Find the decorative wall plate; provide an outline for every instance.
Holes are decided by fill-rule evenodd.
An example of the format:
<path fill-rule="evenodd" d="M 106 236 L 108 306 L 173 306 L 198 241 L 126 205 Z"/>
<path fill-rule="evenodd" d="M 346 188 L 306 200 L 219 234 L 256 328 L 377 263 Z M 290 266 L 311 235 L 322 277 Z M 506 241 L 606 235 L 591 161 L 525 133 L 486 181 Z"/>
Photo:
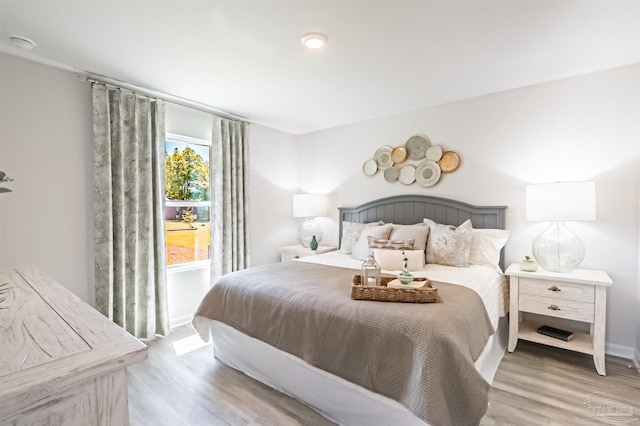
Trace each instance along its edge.
<path fill-rule="evenodd" d="M 441 169 L 435 161 L 427 160 L 419 165 L 416 170 L 416 180 L 421 186 L 428 187 L 432 186 L 438 182 L 441 176 Z"/>
<path fill-rule="evenodd" d="M 442 148 L 438 145 L 432 145 L 427 149 L 426 156 L 427 160 L 436 161 L 440 160 L 443 154 L 443 152 Z"/>
<path fill-rule="evenodd" d="M 374 155 L 374 158 L 377 163 L 378 170 L 384 170 L 389 167 L 393 166 L 393 161 L 391 155 L 393 148 L 390 146 L 383 146 L 378 149 Z"/>
<path fill-rule="evenodd" d="M 419 134 L 410 137 L 405 144 L 408 158 L 414 160 L 419 160 L 424 158 L 428 149 L 430 145 L 430 142 L 427 136 Z"/>
<path fill-rule="evenodd" d="M 415 180 L 416 176 L 416 168 L 412 165 L 404 165 L 399 171 L 398 180 L 402 183 L 406 185 L 412 184 Z"/>
<path fill-rule="evenodd" d="M 400 163 L 406 160 L 407 154 L 406 148 L 403 146 L 399 146 L 395 148 L 394 148 L 391 155 L 392 161 L 395 163 Z"/>
<path fill-rule="evenodd" d="M 377 162 L 372 159 L 368 159 L 363 165 L 363 173 L 368 176 L 372 176 L 373 175 L 377 172 L 378 168 Z"/>
<path fill-rule="evenodd" d="M 440 167 L 441 171 L 446 173 L 455 171 L 458 167 L 460 163 L 460 159 L 457 153 L 453 151 L 445 151 L 442 156 L 442 158 L 437 162 Z"/>
<path fill-rule="evenodd" d="M 384 170 L 384 177 L 386 181 L 390 182 L 394 182 L 398 180 L 399 174 L 399 170 L 395 165 Z"/>

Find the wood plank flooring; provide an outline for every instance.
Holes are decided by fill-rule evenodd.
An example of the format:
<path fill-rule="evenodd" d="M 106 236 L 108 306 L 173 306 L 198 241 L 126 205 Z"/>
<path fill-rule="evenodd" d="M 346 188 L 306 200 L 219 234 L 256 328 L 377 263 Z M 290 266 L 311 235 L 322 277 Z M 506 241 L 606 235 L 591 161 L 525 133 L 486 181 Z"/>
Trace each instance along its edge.
<path fill-rule="evenodd" d="M 211 345 L 177 356 L 174 344 L 189 340 L 196 333 L 190 325 L 175 328 L 168 337 L 149 341 L 149 360 L 129 366 L 129 408 L 131 425 L 279 425 L 332 425 L 333 423 L 298 401 L 270 388 L 213 359 Z M 514 353 L 506 354 L 496 375 L 490 394 L 490 407 L 481 422 L 481 426 L 504 425 L 569 425 L 610 424 L 611 417 L 592 417 L 595 405 L 607 398 L 634 412 L 631 417 L 615 417 L 615 421 L 630 420 L 628 424 L 640 426 L 640 373 L 629 366 L 630 361 L 610 356 L 606 357 L 607 377 L 602 377 L 596 373 L 591 356 L 520 341 Z M 592 406 L 584 402 L 592 395 Z"/>

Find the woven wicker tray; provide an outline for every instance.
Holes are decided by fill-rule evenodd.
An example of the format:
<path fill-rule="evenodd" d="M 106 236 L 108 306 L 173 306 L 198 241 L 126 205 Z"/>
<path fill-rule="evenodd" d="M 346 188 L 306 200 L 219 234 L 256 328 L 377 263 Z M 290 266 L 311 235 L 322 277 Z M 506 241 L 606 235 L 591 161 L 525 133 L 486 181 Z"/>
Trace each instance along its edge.
<path fill-rule="evenodd" d="M 438 301 L 437 288 L 433 287 L 431 281 L 427 278 L 416 277 L 413 281 L 425 281 L 425 286 L 417 288 L 412 287 L 404 288 L 392 288 L 386 287 L 387 283 L 398 278 L 395 276 L 381 276 L 381 286 L 366 286 L 361 284 L 361 275 L 355 275 L 351 287 L 351 298 L 355 300 L 366 300 L 392 302 L 421 303 L 435 303 Z"/>

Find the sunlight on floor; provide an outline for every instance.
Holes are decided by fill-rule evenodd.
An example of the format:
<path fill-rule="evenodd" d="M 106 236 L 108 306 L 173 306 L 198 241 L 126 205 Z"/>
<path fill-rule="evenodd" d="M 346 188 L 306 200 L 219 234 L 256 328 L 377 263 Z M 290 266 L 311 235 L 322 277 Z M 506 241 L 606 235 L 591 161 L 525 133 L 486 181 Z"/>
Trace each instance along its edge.
<path fill-rule="evenodd" d="M 211 345 L 211 342 L 208 343 L 203 341 L 197 334 L 195 334 L 188 337 L 173 342 L 173 346 L 177 356 L 181 356 L 187 353 L 194 351 L 203 347 Z"/>

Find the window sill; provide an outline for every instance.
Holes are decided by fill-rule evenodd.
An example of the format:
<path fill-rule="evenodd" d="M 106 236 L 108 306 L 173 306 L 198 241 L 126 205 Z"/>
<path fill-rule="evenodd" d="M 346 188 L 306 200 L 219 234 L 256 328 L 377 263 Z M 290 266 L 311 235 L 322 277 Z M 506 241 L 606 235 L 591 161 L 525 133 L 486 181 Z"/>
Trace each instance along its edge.
<path fill-rule="evenodd" d="M 186 263 L 167 266 L 166 271 L 167 269 L 167 274 L 179 273 L 188 271 L 204 269 L 210 267 L 210 260 L 203 260 L 201 261 L 197 261 Z"/>

